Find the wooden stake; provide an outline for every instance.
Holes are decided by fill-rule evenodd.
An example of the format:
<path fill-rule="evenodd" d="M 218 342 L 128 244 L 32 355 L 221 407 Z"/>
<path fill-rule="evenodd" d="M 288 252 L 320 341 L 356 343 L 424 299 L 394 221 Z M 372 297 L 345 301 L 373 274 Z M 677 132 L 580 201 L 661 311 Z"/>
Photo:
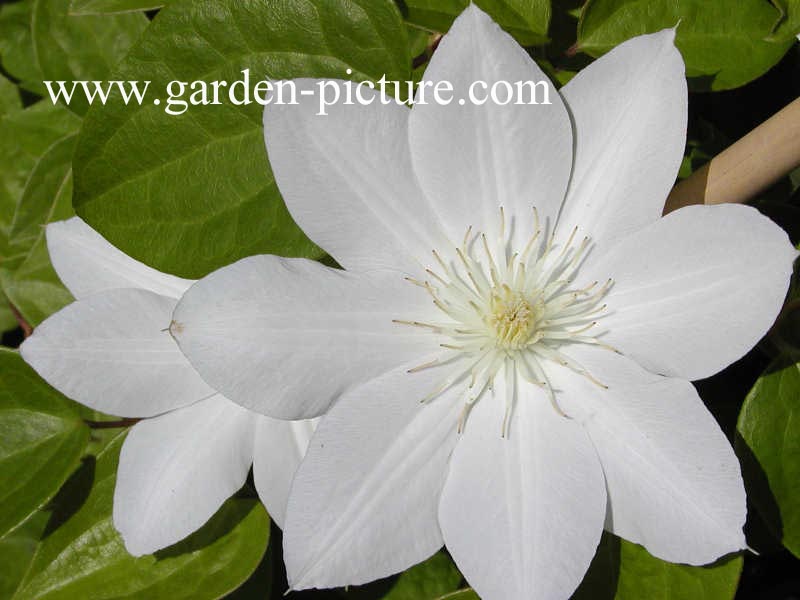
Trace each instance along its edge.
<path fill-rule="evenodd" d="M 800 98 L 798 98 L 714 158 L 700 169 L 674 187 L 665 204 L 664 214 L 685 206 L 696 204 L 741 203 L 749 200 L 800 165 Z"/>

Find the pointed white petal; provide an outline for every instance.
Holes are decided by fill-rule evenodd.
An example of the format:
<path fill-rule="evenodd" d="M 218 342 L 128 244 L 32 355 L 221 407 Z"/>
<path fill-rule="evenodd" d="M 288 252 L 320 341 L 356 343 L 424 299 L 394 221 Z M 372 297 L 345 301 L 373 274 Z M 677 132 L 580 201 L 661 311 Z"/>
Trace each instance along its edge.
<path fill-rule="evenodd" d="M 262 255 L 247 258 L 213 273 L 194 285 L 180 301 L 175 311 L 173 332 L 183 351 L 204 379 L 228 398 L 248 408 L 276 418 L 299 419 L 319 416 L 343 392 L 419 355 L 430 343 L 429 337 L 414 328 L 392 322 L 432 306 L 424 291 L 405 281 L 399 274 L 387 272 L 358 274 L 332 269 L 311 261 Z"/>
<path fill-rule="evenodd" d="M 437 368 L 408 374 L 407 367 L 401 367 L 345 395 L 322 420 L 310 444 L 307 456 L 297 472 L 290 495 L 284 532 L 284 557 L 290 584 L 295 589 L 362 584 L 401 571 L 433 554 L 442 544 L 436 512 L 447 461 L 456 440 L 456 428 L 459 405 L 457 394 L 446 394 L 424 405 L 420 403 L 445 377 Z"/>
<path fill-rule="evenodd" d="M 125 417 L 147 417 L 195 402 L 214 393 L 191 366 L 167 331 L 176 300 L 144 290 L 120 289 L 100 293 L 72 303 L 40 324 L 20 348 L 23 358 L 51 385 L 72 399 L 102 412 Z"/>
<path fill-rule="evenodd" d="M 700 565 L 712 562 L 721 556 L 746 547 L 742 530 L 746 517 L 746 499 L 738 461 L 729 442 L 690 384 L 684 380 L 653 375 L 626 358 L 608 350 L 581 347 L 572 349 L 570 355 L 609 388 L 605 390 L 573 372 L 562 371 L 553 378 L 554 385 L 564 389 L 564 409 L 586 428 L 596 447 L 605 473 L 609 497 L 607 529 L 623 538 L 644 545 L 651 554 L 667 561 Z"/>
<path fill-rule="evenodd" d="M 148 554 L 177 542 L 198 529 L 213 515 L 222 503 L 243 485 L 252 462 L 256 415 L 230 402 L 218 394 L 201 402 L 137 424 L 132 428 L 125 441 L 121 452 L 113 505 L 114 526 L 120 531 L 128 551 L 135 556 Z"/>
<path fill-rule="evenodd" d="M 513 230 L 524 237 L 532 221 L 532 207 L 536 206 L 542 219 L 555 219 L 565 194 L 572 161 L 572 129 L 562 100 L 552 83 L 520 46 L 482 11 L 471 3 L 456 20 L 443 38 L 424 75 L 424 80 L 436 84 L 447 80 L 454 86 L 453 101 L 445 106 L 434 101 L 432 87 L 425 90 L 425 104 L 416 104 L 412 110 L 409 128 L 414 168 L 454 242 L 459 242 L 470 225 L 491 234 L 497 231 L 500 206 L 504 208 L 507 218 L 514 217 Z M 522 97 L 526 102 L 534 97 L 539 104 L 498 104 L 490 99 L 481 106 L 470 101 L 469 89 L 476 82 L 484 82 L 489 89 L 478 86 L 473 91 L 482 99 L 497 82 L 508 82 L 512 85 L 532 81 L 535 97 L 529 88 Z M 507 91 L 503 88 L 498 93 L 502 102 Z M 419 91 L 416 100 L 422 99 Z"/>
<path fill-rule="evenodd" d="M 569 231 L 577 225 L 599 246 L 606 246 L 660 218 L 667 195 L 675 181 L 684 151 L 687 119 L 687 90 L 682 57 L 674 45 L 674 30 L 665 30 L 658 33 L 636 37 L 620 45 L 584 69 L 562 88 L 561 92 L 572 115 L 575 131 L 575 159 L 570 187 L 559 224 L 560 230 Z"/>
<path fill-rule="evenodd" d="M 569 598 L 582 579 L 594 555 L 601 536 L 606 508 L 606 494 L 601 467 L 589 437 L 578 423 L 558 415 L 543 392 L 529 383 L 519 388 L 508 439 L 501 437 L 505 398 L 505 383 L 497 380 L 494 397 L 485 397 L 478 402 L 468 419 L 463 437 L 456 447 L 442 495 L 439 513 L 445 544 L 468 582 L 484 600 L 555 600 Z"/>
<path fill-rule="evenodd" d="M 283 527 L 289 491 L 294 475 L 306 452 L 318 420 L 285 421 L 259 415 L 256 432 L 253 471 L 256 489 L 271 518 L 279 527 Z"/>
<path fill-rule="evenodd" d="M 68 220 L 51 223 L 46 227 L 46 238 L 51 261 L 59 277 L 75 298 L 80 299 L 98 292 L 119 288 L 139 288 L 176 299 L 194 282 L 157 271 L 130 257 L 116 248 L 77 216 Z"/>
<path fill-rule="evenodd" d="M 594 279 L 613 278 L 615 283 L 606 298 L 610 313 L 599 322 L 608 333 L 602 338 L 653 372 L 694 380 L 710 376 L 741 357 L 756 344 L 773 323 L 781 307 L 788 287 L 796 252 L 784 231 L 753 208 L 739 205 L 689 206 L 670 214 L 652 225 L 622 240 L 608 252 L 600 256 L 591 269 Z"/>
<path fill-rule="evenodd" d="M 297 104 L 271 105 L 264 110 L 265 138 L 270 161 L 278 186 L 291 214 L 306 234 L 329 253 L 344 267 L 351 270 L 386 268 L 415 272 L 420 269 L 415 259 L 427 258 L 432 248 L 442 247 L 442 237 L 436 216 L 417 184 L 411 165 L 407 128 L 410 111 L 406 105 L 382 104 L 380 94 L 363 87 L 359 93 L 369 104 L 338 102 L 326 109 L 327 115 L 319 115 L 319 81 L 302 79 L 293 81 L 297 88 Z M 329 85 L 338 84 L 342 90 L 352 82 L 332 81 Z M 303 96 L 302 90 L 315 92 L 310 96 Z"/>

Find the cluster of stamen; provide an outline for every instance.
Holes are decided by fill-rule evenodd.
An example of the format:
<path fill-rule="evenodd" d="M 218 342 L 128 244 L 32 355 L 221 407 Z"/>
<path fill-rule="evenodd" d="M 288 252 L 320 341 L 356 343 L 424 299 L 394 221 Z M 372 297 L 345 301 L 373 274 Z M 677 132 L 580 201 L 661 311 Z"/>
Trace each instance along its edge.
<path fill-rule="evenodd" d="M 411 373 L 448 364 L 460 364 L 422 402 L 430 401 L 458 384 L 466 387 L 465 403 L 459 421 L 460 432 L 470 409 L 487 391 L 492 391 L 495 378 L 502 368 L 507 376 L 505 416 L 501 434 L 506 436 L 515 396 L 515 374 L 545 390 L 554 409 L 565 417 L 542 364 L 553 361 L 578 373 L 599 386 L 606 387 L 578 363 L 563 352 L 565 345 L 577 343 L 597 345 L 614 350 L 588 331 L 596 329 L 597 321 L 607 307 L 601 302 L 613 281 L 593 282 L 581 288 L 573 288 L 573 280 L 590 244 L 588 236 L 575 244 L 577 227 L 563 244 L 556 244 L 554 234 L 544 235 L 535 208 L 533 234 L 521 252 L 511 252 L 506 234 L 505 214 L 501 207 L 499 238 L 491 243 L 485 234 L 468 229 L 460 246 L 454 248 L 449 261 L 436 251 L 431 252 L 438 268 L 425 270 L 429 277 L 424 281 L 408 278 L 410 282 L 425 288 L 444 317 L 440 322 L 403 321 L 395 322 L 426 329 L 446 339 L 441 344 L 442 354 L 434 360 L 411 369 Z"/>

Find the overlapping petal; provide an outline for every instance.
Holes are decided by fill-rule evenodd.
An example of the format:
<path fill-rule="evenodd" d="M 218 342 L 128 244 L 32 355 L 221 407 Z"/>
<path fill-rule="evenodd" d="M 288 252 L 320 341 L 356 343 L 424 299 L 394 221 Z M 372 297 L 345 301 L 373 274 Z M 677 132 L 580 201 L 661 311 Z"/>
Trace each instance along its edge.
<path fill-rule="evenodd" d="M 420 189 L 412 169 L 407 130 L 410 109 L 391 100 L 389 104 L 382 103 L 380 94 L 366 87 L 358 91 L 368 104 L 338 102 L 326 109 L 327 115 L 319 115 L 317 80 L 300 79 L 293 82 L 297 88 L 297 104 L 269 105 L 264 112 L 265 141 L 275 178 L 291 214 L 307 235 L 328 252 L 345 268 L 355 270 L 380 268 L 398 269 L 412 274 L 419 271 L 418 259 L 429 256 L 432 248 L 440 247 L 443 237 L 437 216 Z M 353 82 L 332 81 L 343 88 Z"/>
<path fill-rule="evenodd" d="M 573 371 L 555 369 L 553 383 L 563 390 L 563 406 L 587 431 L 597 450 L 605 474 L 609 497 L 607 528 L 623 538 L 644 545 L 651 554 L 668 561 L 701 565 L 746 547 L 742 530 L 746 517 L 746 499 L 738 461 L 727 439 L 691 384 L 685 380 L 652 375 L 627 358 L 605 349 L 574 347 L 569 355 L 608 386 L 606 390 Z"/>
<path fill-rule="evenodd" d="M 739 205 L 689 206 L 674 212 L 646 228 L 623 239 L 594 263 L 590 275 L 601 281 L 610 276 L 615 282 L 607 298 L 610 314 L 602 318 L 601 326 L 608 331 L 602 338 L 653 372 L 695 380 L 712 375 L 741 357 L 756 344 L 773 323 L 781 307 L 790 281 L 793 260 L 798 255 L 784 231 L 753 208 Z"/>
<path fill-rule="evenodd" d="M 606 509 L 606 495 L 602 470 L 592 443 L 580 424 L 557 414 L 542 390 L 527 383 L 518 388 L 508 439 L 501 437 L 507 380 L 497 378 L 494 397 L 484 397 L 473 409 L 452 458 L 440 505 L 440 522 L 447 547 L 466 579 L 483 599 L 526 600 L 568 598 L 581 581 L 594 555 L 601 536 Z"/>
<path fill-rule="evenodd" d="M 395 323 L 393 319 L 407 318 L 408 310 L 429 312 L 430 302 L 423 290 L 410 284 L 393 271 L 358 274 L 332 269 L 311 261 L 263 255 L 247 258 L 213 273 L 194 285 L 180 301 L 175 311 L 172 332 L 185 354 L 207 382 L 230 399 L 248 408 L 276 418 L 301 419 L 319 416 L 344 392 L 418 356 L 428 340 L 413 328 Z"/>
<path fill-rule="evenodd" d="M 196 530 L 210 518 L 227 498 L 243 485 L 252 462 L 255 419 L 253 414 L 220 396 L 216 395 L 191 406 L 136 424 L 127 436 L 121 452 L 113 505 L 114 526 L 120 531 L 128 551 L 135 556 L 151 553 L 179 541 Z"/>
<path fill-rule="evenodd" d="M 80 299 L 99 292 L 120 288 L 136 288 L 146 290 L 172 298 L 178 299 L 193 282 L 157 271 L 130 257 L 115 247 L 78 217 L 56 222 L 47 225 L 46 238 L 51 261 L 62 282 L 76 298 Z"/>
<path fill-rule="evenodd" d="M 660 217 L 668 194 L 675 181 L 684 151 L 687 121 L 687 87 L 681 55 L 674 45 L 675 30 L 665 30 L 658 33 L 636 37 L 623 43 L 582 70 L 562 88 L 561 93 L 572 116 L 575 139 L 575 156 L 569 189 L 559 221 L 559 229 L 566 233 L 578 226 L 582 235 L 589 235 L 598 247 L 608 247 L 620 238 L 653 222 Z"/>
<path fill-rule="evenodd" d="M 442 539 L 437 520 L 437 505 L 448 459 L 456 440 L 456 427 L 460 405 L 458 393 L 447 393 L 425 405 L 419 402 L 439 385 L 446 375 L 434 369 L 408 374 L 408 365 L 394 370 L 346 394 L 322 420 L 310 444 L 307 456 L 298 470 L 291 490 L 284 532 L 284 558 L 291 588 L 299 589 L 360 584 L 399 572 L 428 557 L 442 545 Z"/>
<path fill-rule="evenodd" d="M 23 358 L 51 385 L 69 397 L 96 410 L 125 417 L 148 417 L 190 404 L 215 393 L 191 366 L 167 331 L 176 300 L 141 289 L 118 289 L 95 294 L 72 303 L 40 324 L 20 348 Z"/>
<path fill-rule="evenodd" d="M 435 102 L 430 87 L 426 89 L 426 104 L 416 103 L 411 112 L 409 128 L 414 169 L 447 229 L 452 242 L 460 242 L 469 226 L 492 235 L 498 230 L 500 206 L 515 220 L 511 226 L 521 239 L 526 239 L 532 224 L 532 208 L 536 206 L 542 219 L 555 219 L 565 194 L 572 160 L 572 129 L 561 97 L 543 72 L 516 42 L 474 4 L 470 4 L 455 21 L 425 70 L 424 80 L 432 83 L 449 82 L 453 85 L 453 101 L 445 106 Z M 537 105 L 510 103 L 503 106 L 490 100 L 480 106 L 470 100 L 469 89 L 477 81 L 487 85 L 473 91 L 483 98 L 496 82 L 507 82 L 513 87 L 520 82 L 534 82 Z M 550 103 L 545 105 L 544 85 Z M 523 100 L 531 96 L 526 90 Z"/>
<path fill-rule="evenodd" d="M 317 420 L 293 421 L 286 421 L 261 416 L 257 417 L 253 465 L 254 482 L 260 498 L 272 519 L 279 527 L 283 527 L 288 496 L 293 477 L 305 454 L 316 425 Z"/>

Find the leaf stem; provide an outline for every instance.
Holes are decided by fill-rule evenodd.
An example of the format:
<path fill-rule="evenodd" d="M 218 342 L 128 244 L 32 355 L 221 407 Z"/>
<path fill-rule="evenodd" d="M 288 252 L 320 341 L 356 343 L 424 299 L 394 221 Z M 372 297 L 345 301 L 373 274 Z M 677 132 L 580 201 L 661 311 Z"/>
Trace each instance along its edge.
<path fill-rule="evenodd" d="M 8 304 L 12 313 L 23 332 L 24 338 L 28 338 L 33 332 L 33 328 L 28 322 L 22 315 L 17 308 L 13 303 L 9 302 Z"/>
<path fill-rule="evenodd" d="M 119 420 L 109 421 L 99 421 L 84 419 L 84 421 L 90 428 L 95 429 L 127 428 L 137 423 L 142 419 L 136 418 L 124 418 Z"/>

